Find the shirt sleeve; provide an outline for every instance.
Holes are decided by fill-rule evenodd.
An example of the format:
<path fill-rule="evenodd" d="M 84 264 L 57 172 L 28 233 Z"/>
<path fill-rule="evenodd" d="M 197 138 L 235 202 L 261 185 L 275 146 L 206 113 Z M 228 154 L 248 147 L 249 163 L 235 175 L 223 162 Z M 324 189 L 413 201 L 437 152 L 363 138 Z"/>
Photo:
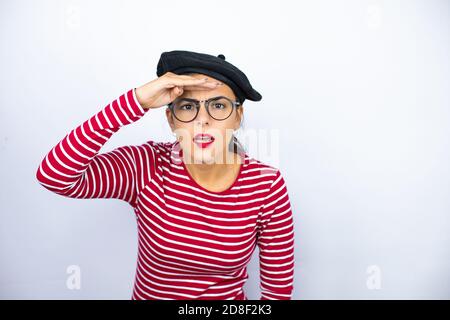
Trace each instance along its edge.
<path fill-rule="evenodd" d="M 269 194 L 263 207 L 260 222 L 257 243 L 259 248 L 260 282 L 261 295 L 260 300 L 290 300 L 293 289 L 294 267 L 294 237 L 293 218 L 288 191 L 284 180 L 279 170 L 277 170 L 275 179 L 270 188 Z"/>
<path fill-rule="evenodd" d="M 123 200 L 133 205 L 135 203 L 138 191 L 137 182 L 137 158 L 134 146 L 123 146 L 106 153 L 99 154 L 100 149 L 114 133 L 118 131 L 121 127 L 136 121 L 142 117 L 149 109 L 145 109 L 138 103 L 134 88 L 124 93 L 107 105 L 99 112 L 71 131 L 55 146 L 50 150 L 41 162 L 36 173 L 36 178 L 41 185 L 52 192 L 71 198 L 114 198 Z"/>

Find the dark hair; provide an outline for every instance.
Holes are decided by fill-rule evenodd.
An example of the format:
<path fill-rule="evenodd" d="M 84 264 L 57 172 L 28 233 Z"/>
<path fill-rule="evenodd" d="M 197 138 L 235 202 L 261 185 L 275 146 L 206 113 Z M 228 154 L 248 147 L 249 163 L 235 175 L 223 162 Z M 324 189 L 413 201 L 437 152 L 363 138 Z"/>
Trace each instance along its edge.
<path fill-rule="evenodd" d="M 230 150 L 233 150 L 231 151 L 237 154 L 240 154 L 245 152 L 245 149 L 240 141 L 233 135 L 233 136 L 230 143 Z"/>
<path fill-rule="evenodd" d="M 244 153 L 246 152 L 244 147 L 242 143 L 238 140 L 236 136 L 233 134 L 231 141 L 230 140 L 229 150 L 237 154 Z M 244 119 L 242 119 L 241 124 L 242 127 L 243 125 Z"/>

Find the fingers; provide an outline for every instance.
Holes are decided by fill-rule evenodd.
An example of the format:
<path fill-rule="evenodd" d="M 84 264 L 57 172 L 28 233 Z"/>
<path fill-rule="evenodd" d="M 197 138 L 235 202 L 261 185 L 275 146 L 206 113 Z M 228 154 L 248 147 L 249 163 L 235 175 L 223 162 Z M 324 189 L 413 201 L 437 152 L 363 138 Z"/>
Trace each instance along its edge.
<path fill-rule="evenodd" d="M 171 97 L 174 96 L 172 97 L 177 97 L 183 94 L 184 90 L 183 87 L 175 87 L 171 89 Z"/>
<path fill-rule="evenodd" d="M 205 78 L 196 78 L 191 76 L 183 75 L 177 75 L 170 73 L 167 80 L 167 88 L 173 88 L 174 86 L 178 86 L 183 87 L 188 90 L 206 90 L 215 88 L 223 84 L 223 83 Z"/>
<path fill-rule="evenodd" d="M 210 90 L 213 88 L 198 86 L 175 86 L 169 90 L 173 90 L 172 91 L 174 95 L 178 96 L 182 95 L 185 90 L 192 91 L 203 90 L 208 91 L 206 90 Z"/>
<path fill-rule="evenodd" d="M 198 85 L 197 86 L 193 85 L 194 86 L 184 86 L 182 87 L 186 90 L 194 91 L 195 90 L 203 90 L 205 91 L 215 89 L 217 87 L 219 87 L 219 85 L 211 85 L 213 86 L 208 85 L 204 86 Z"/>
<path fill-rule="evenodd" d="M 212 81 L 208 81 L 204 79 L 171 79 L 170 84 L 177 86 L 181 86 L 185 87 L 189 86 L 191 87 L 206 88 L 215 88 L 220 85 L 219 84 L 218 82 Z"/>

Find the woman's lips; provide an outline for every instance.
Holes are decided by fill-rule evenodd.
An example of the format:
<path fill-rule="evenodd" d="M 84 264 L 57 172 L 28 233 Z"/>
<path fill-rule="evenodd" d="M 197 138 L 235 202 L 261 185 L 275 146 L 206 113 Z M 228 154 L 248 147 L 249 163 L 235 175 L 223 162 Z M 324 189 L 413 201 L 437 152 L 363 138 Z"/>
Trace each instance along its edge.
<path fill-rule="evenodd" d="M 211 145 L 214 141 L 215 140 L 213 136 L 208 134 L 202 133 L 204 134 L 198 134 L 193 138 L 193 142 L 198 146 L 201 148 L 205 148 Z"/>

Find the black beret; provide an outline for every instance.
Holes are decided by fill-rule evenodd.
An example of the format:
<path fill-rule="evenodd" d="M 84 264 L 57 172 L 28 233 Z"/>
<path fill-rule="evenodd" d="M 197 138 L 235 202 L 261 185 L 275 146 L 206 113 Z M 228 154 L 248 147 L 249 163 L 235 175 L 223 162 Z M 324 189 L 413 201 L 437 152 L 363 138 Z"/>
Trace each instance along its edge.
<path fill-rule="evenodd" d="M 157 66 L 157 76 L 159 77 L 169 71 L 179 75 L 189 73 L 199 73 L 207 75 L 225 83 L 232 89 L 238 100 L 242 103 L 246 99 L 254 101 L 260 101 L 262 97 L 251 85 L 248 79 L 244 73 L 232 64 L 225 60 L 225 56 L 220 53 L 217 57 L 209 54 L 180 50 L 175 50 L 162 53 Z"/>

